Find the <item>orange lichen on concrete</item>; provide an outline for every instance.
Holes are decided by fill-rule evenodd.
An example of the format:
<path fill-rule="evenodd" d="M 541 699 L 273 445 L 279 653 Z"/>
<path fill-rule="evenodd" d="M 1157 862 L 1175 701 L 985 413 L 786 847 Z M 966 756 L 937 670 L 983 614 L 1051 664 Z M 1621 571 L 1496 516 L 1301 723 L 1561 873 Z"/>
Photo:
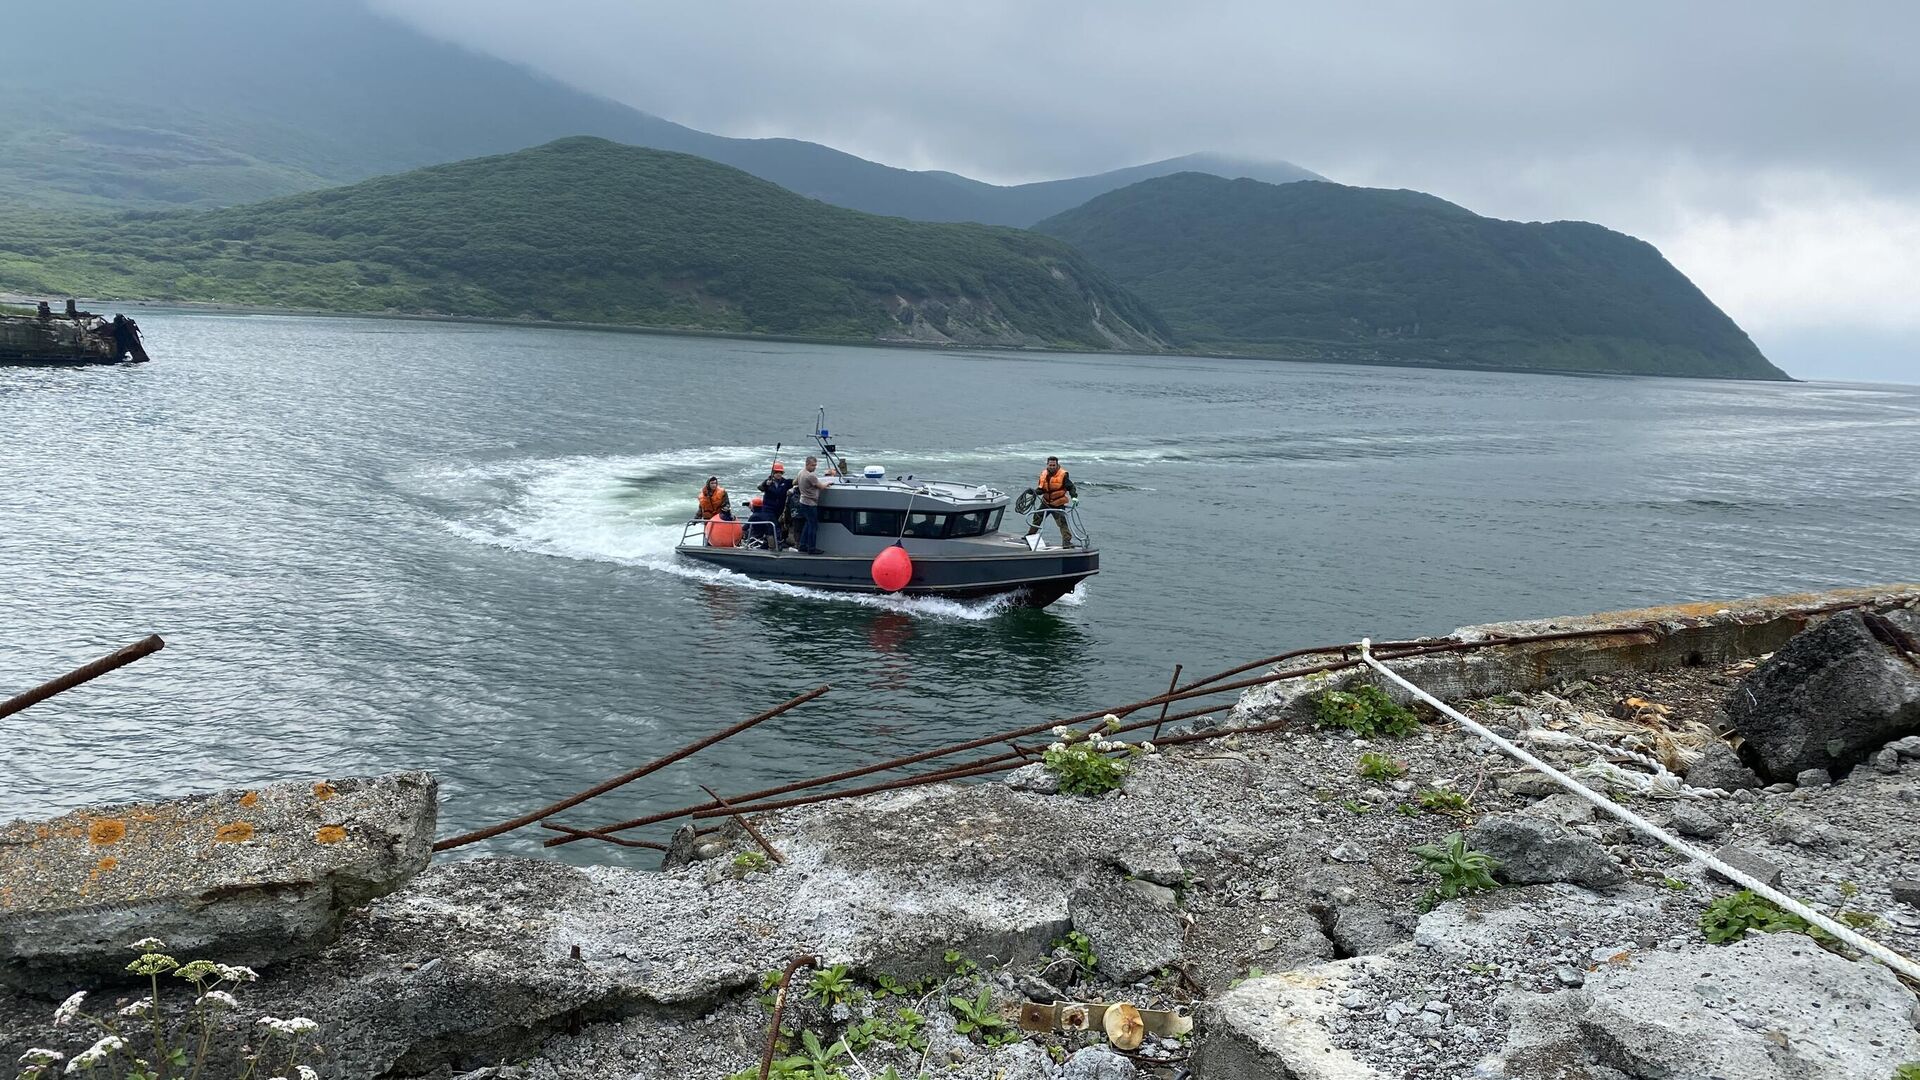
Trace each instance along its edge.
<path fill-rule="evenodd" d="M 346 830 L 338 825 L 328 825 L 320 827 L 316 832 L 314 838 L 317 843 L 324 844 L 335 844 L 346 838 Z"/>
<path fill-rule="evenodd" d="M 257 791 L 247 791 L 238 801 L 240 806 L 247 808 L 251 808 L 258 802 L 259 796 Z"/>
<path fill-rule="evenodd" d="M 110 856 L 99 860 L 96 868 L 100 871 L 110 871 L 116 869 L 118 865 L 118 859 Z"/>
<path fill-rule="evenodd" d="M 214 834 L 214 840 L 224 842 L 242 842 L 251 838 L 254 832 L 254 827 L 249 823 L 242 821 L 235 821 L 218 827 Z"/>
<path fill-rule="evenodd" d="M 127 832 L 126 823 L 119 819 L 110 818 L 93 821 L 88 833 L 90 842 L 95 845 L 109 845 L 117 842 L 124 838 Z"/>
<path fill-rule="evenodd" d="M 332 799 L 337 793 L 336 789 L 329 783 L 322 781 L 313 785 L 313 793 L 315 798 L 320 801 L 326 801 Z"/>

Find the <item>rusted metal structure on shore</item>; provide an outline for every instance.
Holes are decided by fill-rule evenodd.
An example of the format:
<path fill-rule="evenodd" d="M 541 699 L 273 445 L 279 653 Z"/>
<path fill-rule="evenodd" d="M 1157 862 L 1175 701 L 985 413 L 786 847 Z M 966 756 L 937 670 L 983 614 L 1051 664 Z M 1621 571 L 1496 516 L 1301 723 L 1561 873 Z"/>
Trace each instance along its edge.
<path fill-rule="evenodd" d="M 68 299 L 63 312 L 55 312 L 46 301 L 39 302 L 36 314 L 0 314 L 0 364 L 62 365 L 67 364 L 108 364 L 126 361 L 145 362 L 150 358 L 145 351 L 137 322 L 119 313 L 110 318 L 78 309 L 74 301 Z"/>

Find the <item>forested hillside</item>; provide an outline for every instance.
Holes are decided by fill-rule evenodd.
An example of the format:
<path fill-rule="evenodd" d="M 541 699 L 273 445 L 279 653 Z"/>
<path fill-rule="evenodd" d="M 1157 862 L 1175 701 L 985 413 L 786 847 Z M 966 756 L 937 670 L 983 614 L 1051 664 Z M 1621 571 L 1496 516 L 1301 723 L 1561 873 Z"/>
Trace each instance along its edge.
<path fill-rule="evenodd" d="M 1648 243 L 1582 222 L 1522 223 L 1485 218 L 1428 194 L 1310 182 L 1275 185 L 1188 173 L 1152 180 L 1107 194 L 1035 226 L 1073 245 L 1157 310 L 1185 345 L 1206 349 L 1280 356 L 1533 369 L 1783 379 L 1742 330 Z"/>
<path fill-rule="evenodd" d="M 1030 232 L 991 226 L 919 223 L 830 207 L 711 161 L 588 138 L 571 138 L 512 154 L 438 166 L 340 188 L 231 209 L 22 221 L 0 231 L 0 287 L 35 294 L 157 298 L 345 311 L 425 313 L 619 323 L 671 328 L 853 339 L 1156 349 L 1164 332 L 1150 311 L 1061 242 Z"/>

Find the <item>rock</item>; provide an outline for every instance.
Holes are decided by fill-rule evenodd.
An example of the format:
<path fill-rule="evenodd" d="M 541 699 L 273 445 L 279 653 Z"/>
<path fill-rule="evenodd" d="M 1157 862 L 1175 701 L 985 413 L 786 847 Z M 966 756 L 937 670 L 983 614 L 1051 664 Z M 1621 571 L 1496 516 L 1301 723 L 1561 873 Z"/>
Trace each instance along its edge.
<path fill-rule="evenodd" d="M 1601 888 L 1624 882 L 1625 874 L 1600 844 L 1541 819 L 1517 813 L 1484 816 L 1464 837 L 1469 847 L 1487 853 L 1500 862 L 1494 873 L 1496 879 L 1512 884 L 1565 882 Z"/>
<path fill-rule="evenodd" d="M 1903 738 L 1890 744 L 1887 748 L 1895 751 L 1901 759 L 1920 759 L 1920 734 Z"/>
<path fill-rule="evenodd" d="M 1169 887 L 1181 887 L 1185 881 L 1185 870 L 1173 852 L 1162 848 L 1130 849 L 1121 853 L 1117 861 L 1120 869 L 1130 877 Z"/>
<path fill-rule="evenodd" d="M 1585 975 L 1579 970 L 1567 965 L 1562 965 L 1555 970 L 1555 978 L 1561 985 L 1572 988 L 1577 988 L 1583 986 L 1585 982 Z"/>
<path fill-rule="evenodd" d="M 1731 845 L 1722 847 L 1713 854 L 1717 860 L 1772 887 L 1778 888 L 1782 880 L 1782 871 L 1780 867 L 1745 849 Z M 1709 870 L 1710 875 L 1717 880 L 1731 882 L 1732 880 L 1716 870 Z"/>
<path fill-rule="evenodd" d="M 0 828 L 0 979 L 31 991 L 60 995 L 95 980 L 128 979 L 129 943 L 156 936 L 174 956 L 260 967 L 316 952 L 335 937 L 348 912 L 394 890 L 428 865 L 437 813 L 435 780 L 425 773 L 408 772 L 377 777 L 285 783 L 158 802 L 84 809 L 44 822 L 19 821 Z"/>
<path fill-rule="evenodd" d="M 1728 716 L 1744 741 L 1743 750 L 1763 777 L 1777 782 L 1813 769 L 1844 774 L 1885 743 L 1920 732 L 1920 663 L 1903 655 L 1897 642 L 1920 636 L 1920 615 L 1898 610 L 1881 617 L 1847 610 L 1796 636 L 1737 686 L 1728 701 Z"/>
<path fill-rule="evenodd" d="M 1017 790 L 1046 795 L 1058 794 L 1060 787 L 1059 777 L 1041 763 L 1033 763 L 1011 771 L 1006 777 L 1004 783 Z"/>
<path fill-rule="evenodd" d="M 1894 748 L 1890 746 L 1881 749 L 1870 756 L 1869 761 L 1873 768 L 1877 771 L 1884 774 L 1893 774 L 1899 772 L 1901 759 L 1899 752 Z"/>
<path fill-rule="evenodd" d="M 1347 841 L 1340 844 L 1328 853 L 1328 857 L 1336 862 L 1349 863 L 1365 863 L 1369 857 L 1365 848 L 1351 841 Z"/>
<path fill-rule="evenodd" d="M 1532 804 L 1519 812 L 1567 827 L 1593 822 L 1597 811 L 1592 804 L 1571 792 L 1562 791 Z"/>
<path fill-rule="evenodd" d="M 1624 970 L 1603 969 L 1588 978 L 1585 990 L 1592 1003 L 1576 1020 L 1581 1043 L 1592 1062 L 1637 1077 L 1715 1076 L 1728 1080 L 1848 1080 L 1891 1076 L 1897 1065 L 1920 1058 L 1920 1034 L 1905 1022 L 1912 998 L 1891 973 L 1877 965 L 1851 962 L 1823 950 L 1802 935 L 1757 934 L 1730 945 L 1677 954 L 1653 953 Z M 1722 1004 L 1706 1008 L 1708 996 Z"/>
<path fill-rule="evenodd" d="M 1523 769 L 1499 775 L 1494 778 L 1494 784 L 1500 791 L 1519 796 L 1541 798 L 1560 793 L 1565 790 L 1545 775 L 1530 769 Z"/>
<path fill-rule="evenodd" d="M 1920 907 L 1920 880 L 1912 879 L 1896 879 L 1890 882 L 1889 888 L 1895 901 L 1915 907 Z"/>
<path fill-rule="evenodd" d="M 1733 792 L 1762 787 L 1763 781 L 1741 761 L 1735 751 L 1720 739 L 1709 739 L 1701 755 L 1685 772 L 1684 779 L 1688 786 L 1705 789 L 1717 789 Z"/>
<path fill-rule="evenodd" d="M 1098 957 L 1098 971 L 1108 978 L 1121 983 L 1131 983 L 1179 960 L 1183 928 L 1180 920 L 1155 897 L 1138 887 L 1162 888 L 1136 881 L 1119 884 L 1096 884 L 1075 891 L 1068 900 L 1068 910 L 1073 929 L 1088 936 Z"/>
<path fill-rule="evenodd" d="M 1341 1018 L 1340 996 L 1352 991 L 1352 983 L 1387 966 L 1385 957 L 1364 957 L 1323 964 L 1247 980 L 1226 992 L 1204 1009 L 1193 1063 L 1194 1075 L 1242 1080 L 1386 1080 L 1386 1075 L 1332 1042 L 1330 1025 Z M 1391 1022 L 1398 1007 L 1389 1006 L 1386 1013 Z"/>
<path fill-rule="evenodd" d="M 1139 1075 L 1138 1071 L 1129 1060 L 1103 1047 L 1087 1047 L 1076 1052 L 1069 1058 L 1060 1074 L 1060 1080 L 1135 1080 Z"/>
<path fill-rule="evenodd" d="M 1414 912 L 1391 909 L 1380 903 L 1361 900 L 1342 905 L 1334 910 L 1325 931 L 1341 954 L 1351 957 L 1379 953 L 1411 939 L 1418 919 Z"/>
<path fill-rule="evenodd" d="M 690 822 L 679 827 L 669 839 L 667 849 L 662 855 L 661 869 L 666 870 L 688 865 L 698 860 L 697 851 L 699 844 L 698 826 Z"/>
<path fill-rule="evenodd" d="M 1824 769 L 1814 768 L 1802 771 L 1795 776 L 1794 783 L 1797 789 L 1819 788 L 1829 786 L 1832 782 L 1832 776 Z"/>
<path fill-rule="evenodd" d="M 1671 831 L 1681 836 L 1702 839 L 1714 839 L 1726 833 L 1727 825 L 1694 804 L 1682 802 L 1671 813 L 1668 824 Z"/>

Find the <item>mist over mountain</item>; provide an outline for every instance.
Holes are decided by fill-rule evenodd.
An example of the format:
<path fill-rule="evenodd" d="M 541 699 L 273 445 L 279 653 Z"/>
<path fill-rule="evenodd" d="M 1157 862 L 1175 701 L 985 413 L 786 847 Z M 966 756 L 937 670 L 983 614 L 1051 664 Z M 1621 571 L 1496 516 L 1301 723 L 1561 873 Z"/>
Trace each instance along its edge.
<path fill-rule="evenodd" d="M 216 206 L 250 202 L 450 161 L 509 152 L 572 135 L 593 135 L 632 145 L 689 153 L 734 166 L 803 195 L 844 207 L 929 221 L 965 221 L 1024 226 L 1141 178 L 1195 170 L 1284 182 L 1316 175 L 1295 166 L 1198 154 L 1091 176 L 1012 186 L 988 184 L 949 172 L 911 171 L 878 164 L 822 145 L 793 139 L 737 139 L 708 134 L 572 88 L 519 66 L 441 42 L 350 0 L 262 3 L 252 0 L 193 0 L 164 4 L 106 0 L 84 5 L 35 5 L 9 15 L 0 55 L 0 198 L 39 205 Z"/>

